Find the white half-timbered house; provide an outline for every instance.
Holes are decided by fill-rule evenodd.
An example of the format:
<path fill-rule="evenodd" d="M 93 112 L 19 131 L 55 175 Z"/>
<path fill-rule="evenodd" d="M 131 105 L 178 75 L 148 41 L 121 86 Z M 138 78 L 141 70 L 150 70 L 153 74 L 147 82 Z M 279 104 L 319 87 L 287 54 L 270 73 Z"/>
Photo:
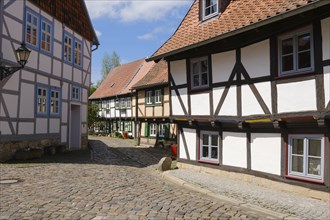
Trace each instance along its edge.
<path fill-rule="evenodd" d="M 0 81 L 0 161 L 12 158 L 17 150 L 28 147 L 33 149 L 59 145 L 65 146 L 68 151 L 87 147 L 87 114 L 88 92 L 91 81 L 91 63 L 92 51 L 98 47 L 99 43 L 91 23 L 85 4 L 83 0 L 72 1 L 26 0 L 15 1 L 5 0 L 0 2 L 0 66 L 17 66 L 15 55 L 15 50 L 23 41 L 31 51 L 30 57 L 25 67 Z"/>
<path fill-rule="evenodd" d="M 144 77 L 151 67 L 154 62 L 146 62 L 143 58 L 135 61 L 116 67 L 110 71 L 107 77 L 89 98 L 92 103 L 98 105 L 100 121 L 94 129 L 95 132 L 106 134 L 114 134 L 119 133 L 124 136 L 135 137 L 135 94 L 132 90 L 132 86 L 139 80 Z"/>
<path fill-rule="evenodd" d="M 167 59 L 169 68 L 170 97 L 171 101 L 170 117 L 178 126 L 179 161 L 200 166 L 206 166 L 228 171 L 268 178 L 274 180 L 328 192 L 330 184 L 330 146 L 329 141 L 330 99 L 330 0 L 324 0 L 258 0 L 196 0 L 193 4 L 175 33 L 148 60 Z"/>

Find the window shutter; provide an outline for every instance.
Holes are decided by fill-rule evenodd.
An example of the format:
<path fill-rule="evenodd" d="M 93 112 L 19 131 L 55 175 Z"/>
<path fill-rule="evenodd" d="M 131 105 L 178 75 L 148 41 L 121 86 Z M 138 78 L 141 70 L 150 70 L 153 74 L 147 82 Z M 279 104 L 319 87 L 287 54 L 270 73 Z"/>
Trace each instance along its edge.
<path fill-rule="evenodd" d="M 145 123 L 145 137 L 148 137 L 149 135 L 149 124 L 147 123 Z"/>

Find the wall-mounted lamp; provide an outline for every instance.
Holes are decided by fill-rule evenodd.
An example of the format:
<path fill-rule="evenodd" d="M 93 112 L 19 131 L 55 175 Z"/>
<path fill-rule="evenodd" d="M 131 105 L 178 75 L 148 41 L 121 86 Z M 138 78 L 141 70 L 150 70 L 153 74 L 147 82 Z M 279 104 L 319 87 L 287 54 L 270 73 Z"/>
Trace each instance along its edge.
<path fill-rule="evenodd" d="M 16 56 L 17 62 L 21 65 L 17 67 L 4 67 L 0 66 L 0 79 L 1 81 L 5 78 L 19 70 L 23 68 L 27 62 L 28 59 L 31 51 L 30 50 L 26 48 L 25 43 L 22 43 L 20 47 L 14 52 L 16 52 Z"/>

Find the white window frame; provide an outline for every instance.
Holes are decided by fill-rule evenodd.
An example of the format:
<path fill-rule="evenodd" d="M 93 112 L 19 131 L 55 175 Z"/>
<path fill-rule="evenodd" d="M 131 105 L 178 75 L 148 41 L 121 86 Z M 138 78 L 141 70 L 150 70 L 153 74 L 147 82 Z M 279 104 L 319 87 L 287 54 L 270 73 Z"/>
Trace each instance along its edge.
<path fill-rule="evenodd" d="M 288 154 L 288 175 L 291 177 L 296 177 L 308 180 L 324 181 L 324 149 L 325 145 L 324 144 L 325 140 L 324 135 L 320 134 L 317 134 L 313 135 L 289 135 Z M 313 156 L 309 156 L 308 153 L 308 141 L 312 139 L 321 141 L 321 157 L 318 157 L 319 158 L 321 159 L 320 170 L 321 175 L 318 175 L 308 174 L 308 158 Z M 292 156 L 296 156 L 292 153 L 292 143 L 293 139 L 302 139 L 304 143 L 303 165 L 303 172 L 292 171 Z M 317 157 L 314 156 L 316 159 Z"/>
<path fill-rule="evenodd" d="M 50 94 L 50 114 L 53 115 L 59 115 L 60 113 L 60 92 L 59 90 L 51 89 Z"/>
<path fill-rule="evenodd" d="M 157 135 L 157 124 L 155 123 L 151 123 L 149 126 L 149 136 L 154 137 Z"/>
<path fill-rule="evenodd" d="M 127 104 L 126 103 L 127 108 L 131 108 L 131 99 L 129 96 L 126 100 Z"/>
<path fill-rule="evenodd" d="M 219 156 L 220 152 L 219 141 L 219 134 L 218 132 L 210 131 L 201 131 L 200 134 L 200 161 L 202 161 L 214 163 L 219 163 Z M 217 147 L 217 157 L 216 159 L 211 157 L 212 149 L 213 148 Z M 207 146 L 208 148 L 208 157 L 203 157 L 203 146 Z M 217 146 L 213 145 L 212 144 L 212 135 L 216 135 L 217 137 Z M 208 145 L 205 145 L 203 142 L 203 135 L 208 135 Z"/>
<path fill-rule="evenodd" d="M 210 18 L 218 14 L 219 12 L 219 2 L 220 1 L 216 0 L 210 0 L 210 5 L 206 5 L 206 0 L 203 0 L 202 6 L 202 10 L 203 20 L 209 19 Z M 206 11 L 209 7 L 211 9 L 215 4 L 216 6 L 216 10 L 214 12 L 207 15 L 206 16 Z M 213 5 L 212 2 L 212 1 L 213 1 Z"/>
<path fill-rule="evenodd" d="M 158 104 L 162 103 L 162 90 L 161 89 L 157 89 L 156 91 L 155 89 L 155 103 Z"/>
<path fill-rule="evenodd" d="M 153 104 L 152 99 L 153 91 L 151 90 L 147 91 L 146 92 L 146 104 L 150 105 Z"/>
<path fill-rule="evenodd" d="M 193 89 L 208 88 L 209 86 L 209 80 L 210 76 L 209 69 L 209 64 L 208 57 L 199 57 L 201 58 L 197 58 L 191 59 L 190 63 L 191 63 L 190 65 L 191 87 Z M 207 63 L 207 72 L 202 72 L 201 63 L 204 61 L 208 62 Z M 197 74 L 194 73 L 193 67 L 195 63 L 200 63 L 199 66 L 200 66 L 199 71 Z M 206 73 L 207 75 L 207 84 L 203 85 L 202 84 L 202 75 Z M 199 79 L 199 85 L 194 86 L 194 75 L 197 75 L 198 75 Z"/>
<path fill-rule="evenodd" d="M 42 87 L 38 86 L 37 89 L 37 112 L 36 110 L 37 115 L 47 115 L 48 113 L 48 88 L 44 87 Z M 39 92 L 39 91 L 41 91 L 40 95 Z"/>
<path fill-rule="evenodd" d="M 161 137 L 165 137 L 166 131 L 166 124 L 159 124 L 158 136 Z"/>
<path fill-rule="evenodd" d="M 294 32 L 287 33 L 278 37 L 278 61 L 279 76 L 283 76 L 299 74 L 304 73 L 313 72 L 314 70 L 314 43 L 313 30 L 312 26 L 309 26 L 304 28 L 293 31 Z M 310 34 L 310 47 L 311 67 L 307 67 L 305 68 L 299 69 L 298 65 L 298 37 L 305 34 Z M 283 57 L 282 52 L 282 43 L 284 40 L 288 40 L 289 39 L 293 39 L 293 70 L 287 71 L 283 71 L 282 58 Z"/>

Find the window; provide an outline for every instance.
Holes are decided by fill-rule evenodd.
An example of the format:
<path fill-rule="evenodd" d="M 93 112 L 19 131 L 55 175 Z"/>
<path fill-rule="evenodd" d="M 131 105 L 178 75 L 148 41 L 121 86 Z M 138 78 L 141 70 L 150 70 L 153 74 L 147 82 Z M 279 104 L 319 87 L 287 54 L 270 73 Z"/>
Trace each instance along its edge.
<path fill-rule="evenodd" d="M 219 150 L 218 141 L 219 137 L 217 132 L 212 132 L 202 131 L 200 137 L 200 159 L 201 161 L 212 162 L 219 162 Z"/>
<path fill-rule="evenodd" d="M 289 165 L 288 168 L 288 172 L 289 176 L 300 177 L 313 180 L 318 180 L 323 181 L 324 153 L 324 137 L 320 135 L 290 135 L 289 138 L 289 154 L 288 161 Z"/>
<path fill-rule="evenodd" d="M 208 61 L 207 57 L 202 57 L 204 58 L 199 58 L 191 60 L 191 85 L 192 89 L 205 88 L 207 88 L 209 85 L 209 78 L 208 65 Z"/>
<path fill-rule="evenodd" d="M 80 101 L 80 88 L 77 86 L 72 85 L 71 94 L 71 99 L 75 101 Z M 103 108 L 103 103 L 101 103 L 101 104 Z"/>
<path fill-rule="evenodd" d="M 162 103 L 162 93 L 161 89 L 157 89 L 159 90 L 155 90 L 155 103 L 159 103 L 157 104 Z"/>
<path fill-rule="evenodd" d="M 52 32 L 51 34 L 52 28 L 51 23 L 44 19 L 42 19 L 41 22 L 41 50 L 48 52 L 51 52 L 51 40 Z"/>
<path fill-rule="evenodd" d="M 159 137 L 165 137 L 166 133 L 166 128 L 167 130 L 166 124 L 159 124 Z"/>
<path fill-rule="evenodd" d="M 127 108 L 131 108 L 131 98 L 127 98 L 127 105 L 126 103 L 127 107 Z"/>
<path fill-rule="evenodd" d="M 38 47 L 38 37 L 39 27 L 38 29 L 39 23 L 39 16 L 35 13 L 28 9 L 26 11 L 26 21 L 25 36 L 25 40 L 28 45 L 32 45 L 33 46 Z"/>
<path fill-rule="evenodd" d="M 152 94 L 153 96 L 153 91 L 147 91 L 146 94 L 146 104 L 151 104 L 149 105 L 153 104 L 153 99 Z"/>
<path fill-rule="evenodd" d="M 74 44 L 74 64 L 80 66 L 82 65 L 82 44 L 79 40 L 75 39 Z"/>
<path fill-rule="evenodd" d="M 72 45 L 73 41 L 72 37 L 67 34 L 64 34 L 64 55 L 63 59 L 66 61 L 71 63 L 72 61 Z"/>
<path fill-rule="evenodd" d="M 131 132 L 132 130 L 132 126 L 131 122 L 125 122 L 124 125 L 124 131 Z"/>
<path fill-rule="evenodd" d="M 157 124 L 153 123 L 149 125 L 151 126 L 149 127 L 150 129 L 149 135 L 152 136 L 156 136 L 157 130 Z"/>
<path fill-rule="evenodd" d="M 115 108 L 118 109 L 119 109 L 119 101 L 120 100 L 116 99 L 115 104 Z"/>
<path fill-rule="evenodd" d="M 218 0 L 203 0 L 203 19 L 207 19 L 217 14 L 218 12 Z"/>
<path fill-rule="evenodd" d="M 48 90 L 49 89 L 45 88 L 38 87 L 37 90 L 37 114 L 47 114 L 47 106 L 48 98 L 47 100 L 48 94 Z"/>
<path fill-rule="evenodd" d="M 292 74 L 309 72 L 314 70 L 313 53 L 313 38 L 312 29 L 311 27 L 291 33 L 279 37 L 279 64 L 280 76 L 288 75 Z"/>
<path fill-rule="evenodd" d="M 59 102 L 60 98 L 59 96 L 60 92 L 55 90 L 51 90 L 51 94 L 50 107 L 50 113 L 53 114 L 59 114 L 60 110 L 59 112 Z"/>

